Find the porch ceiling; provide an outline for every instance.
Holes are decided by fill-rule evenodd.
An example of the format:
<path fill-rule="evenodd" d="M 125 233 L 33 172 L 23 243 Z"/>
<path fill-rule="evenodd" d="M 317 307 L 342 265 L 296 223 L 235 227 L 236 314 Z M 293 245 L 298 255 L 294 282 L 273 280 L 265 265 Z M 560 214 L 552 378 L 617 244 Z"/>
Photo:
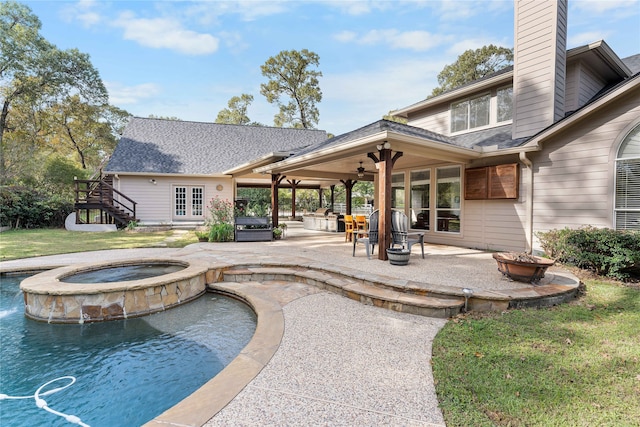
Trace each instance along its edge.
<path fill-rule="evenodd" d="M 300 179 L 307 184 L 315 182 L 324 187 L 348 179 L 363 181 L 373 181 L 378 172 L 375 164 L 367 154 L 372 153 L 379 158 L 380 156 L 376 146 L 385 142 L 390 142 L 393 153 L 400 151 L 404 153 L 394 165 L 394 169 L 402 169 L 415 168 L 444 163 L 466 163 L 475 158 L 479 157 L 481 153 L 475 150 L 468 149 L 391 132 L 383 132 L 377 135 L 358 141 L 354 141 L 312 152 L 302 156 L 295 157 L 254 169 L 252 175 L 268 174 L 269 179 L 271 174 L 278 173 L 290 179 Z M 365 171 L 365 177 L 358 177 L 356 173 L 361 161 Z"/>

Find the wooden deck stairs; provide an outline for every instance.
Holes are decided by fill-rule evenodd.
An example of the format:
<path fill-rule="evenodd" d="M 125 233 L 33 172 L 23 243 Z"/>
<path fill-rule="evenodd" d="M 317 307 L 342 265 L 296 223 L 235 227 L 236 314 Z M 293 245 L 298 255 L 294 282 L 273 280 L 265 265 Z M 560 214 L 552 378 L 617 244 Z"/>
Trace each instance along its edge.
<path fill-rule="evenodd" d="M 129 223 L 136 220 L 136 202 L 114 188 L 111 175 L 98 179 L 74 180 L 75 194 L 75 202 L 76 222 L 80 224 L 116 224 L 117 227 L 122 228 L 126 227 Z"/>

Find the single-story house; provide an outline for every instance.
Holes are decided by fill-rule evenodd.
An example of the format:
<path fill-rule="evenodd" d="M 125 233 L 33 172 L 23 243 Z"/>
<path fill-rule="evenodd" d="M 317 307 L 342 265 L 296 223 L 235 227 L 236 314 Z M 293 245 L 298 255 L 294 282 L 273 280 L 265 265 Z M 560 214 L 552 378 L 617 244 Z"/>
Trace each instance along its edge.
<path fill-rule="evenodd" d="M 325 187 L 341 183 L 350 188 L 356 180 L 373 180 L 376 188 L 375 205 L 380 211 L 380 247 L 388 247 L 391 209 L 403 210 L 410 219 L 412 229 L 423 231 L 428 242 L 494 250 L 533 251 L 539 249 L 536 232 L 559 228 L 587 225 L 620 229 L 640 229 L 640 54 L 621 59 L 603 40 L 566 50 L 567 0 L 542 1 L 515 1 L 514 64 L 511 68 L 398 110 L 393 113 L 407 119 L 407 124 L 381 120 L 327 140 L 321 132 L 299 131 L 300 140 L 249 155 L 226 142 L 217 149 L 187 153 L 205 164 L 221 165 L 198 170 L 197 180 L 211 180 L 214 188 L 246 179 L 269 181 L 275 190 L 285 177 L 292 182 L 313 182 Z M 133 119 L 105 172 L 118 175 L 121 191 L 139 194 L 141 220 L 175 220 L 179 198 L 176 188 L 186 188 L 186 206 L 190 206 L 192 176 L 186 174 L 178 157 L 168 156 L 157 146 L 176 145 L 172 150 L 185 154 L 190 148 L 184 142 L 206 137 L 206 124 L 183 123 L 183 131 L 160 137 L 166 122 Z M 217 194 L 206 187 L 204 198 Z M 220 193 L 232 198 L 233 189 Z M 379 258 L 385 259 L 386 251 L 379 251 Z M 361 162 L 366 172 L 358 173 Z M 299 148 L 286 152 L 285 147 Z"/>

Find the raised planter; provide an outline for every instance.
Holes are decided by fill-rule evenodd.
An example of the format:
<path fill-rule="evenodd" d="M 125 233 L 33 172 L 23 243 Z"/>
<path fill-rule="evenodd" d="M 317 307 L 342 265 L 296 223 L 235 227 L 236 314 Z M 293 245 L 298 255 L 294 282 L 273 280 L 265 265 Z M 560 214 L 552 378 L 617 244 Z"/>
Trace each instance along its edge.
<path fill-rule="evenodd" d="M 510 253 L 494 253 L 493 258 L 497 261 L 498 269 L 504 276 L 516 281 L 532 283 L 536 283 L 543 278 L 547 269 L 555 263 L 555 260 L 540 257 L 526 254 Z"/>
<path fill-rule="evenodd" d="M 409 261 L 410 255 L 410 251 L 406 249 L 400 248 L 388 248 L 387 253 L 388 259 L 391 265 L 407 265 Z"/>
<path fill-rule="evenodd" d="M 273 231 L 270 222 L 270 218 L 266 217 L 237 217 L 235 220 L 235 241 L 240 242 L 265 241 L 269 241 L 273 240 Z"/>

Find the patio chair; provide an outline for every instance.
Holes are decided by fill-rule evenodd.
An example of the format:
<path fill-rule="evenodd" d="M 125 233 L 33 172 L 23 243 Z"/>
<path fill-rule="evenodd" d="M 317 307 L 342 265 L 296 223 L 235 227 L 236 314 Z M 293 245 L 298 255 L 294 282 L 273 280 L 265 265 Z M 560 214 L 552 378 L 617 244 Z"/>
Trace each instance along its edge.
<path fill-rule="evenodd" d="M 424 232 L 408 232 L 408 217 L 402 212 L 394 210 L 392 211 L 391 224 L 391 232 L 392 238 L 391 247 L 393 247 L 397 244 L 411 252 L 411 246 L 414 244 L 419 243 L 422 251 L 422 258 L 424 259 Z"/>
<path fill-rule="evenodd" d="M 370 260 L 370 255 L 375 251 L 375 247 L 378 243 L 378 228 L 379 210 L 374 210 L 376 211 L 372 212 L 369 218 L 369 225 L 368 230 L 366 234 L 354 234 L 353 245 L 353 256 L 355 256 L 356 243 L 363 243 L 365 246 L 367 257 Z"/>
<path fill-rule="evenodd" d="M 353 216 L 351 215 L 345 215 L 344 217 L 345 229 L 345 242 L 353 240 L 352 239 L 354 227 L 354 223 Z"/>

